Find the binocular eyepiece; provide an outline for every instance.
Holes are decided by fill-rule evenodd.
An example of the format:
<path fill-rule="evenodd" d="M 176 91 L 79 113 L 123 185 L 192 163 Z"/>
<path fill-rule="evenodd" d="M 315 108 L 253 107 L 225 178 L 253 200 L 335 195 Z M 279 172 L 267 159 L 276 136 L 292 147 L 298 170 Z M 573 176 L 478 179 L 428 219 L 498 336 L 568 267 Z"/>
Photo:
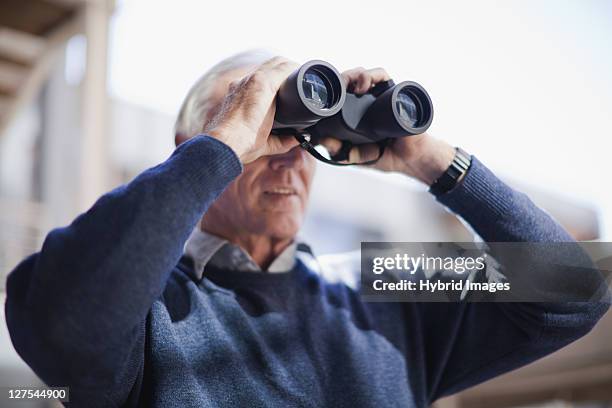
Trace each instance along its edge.
<path fill-rule="evenodd" d="M 317 59 L 306 63 L 290 75 L 281 86 L 277 95 L 273 131 L 278 134 L 283 134 L 308 135 L 308 142 L 311 146 L 324 137 L 333 137 L 342 141 L 346 151 L 350 146 L 368 143 L 378 143 L 382 145 L 391 139 L 424 133 L 431 124 L 433 116 L 433 107 L 430 97 L 424 88 L 416 82 L 407 81 L 396 84 L 391 80 L 378 83 L 364 95 L 347 94 L 346 86 L 339 72 L 329 63 Z"/>

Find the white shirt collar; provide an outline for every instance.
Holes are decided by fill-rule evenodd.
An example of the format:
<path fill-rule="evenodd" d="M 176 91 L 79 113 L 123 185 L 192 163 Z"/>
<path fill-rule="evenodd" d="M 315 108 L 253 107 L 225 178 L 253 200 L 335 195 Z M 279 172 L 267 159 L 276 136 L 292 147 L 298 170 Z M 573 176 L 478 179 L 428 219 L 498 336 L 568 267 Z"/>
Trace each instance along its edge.
<path fill-rule="evenodd" d="M 192 259 L 194 266 L 195 278 L 202 279 L 205 266 L 209 263 L 218 267 L 223 267 L 241 271 L 263 272 L 246 251 L 239 247 L 222 238 L 202 230 L 198 224 L 194 229 L 185 244 L 184 249 L 184 255 Z M 275 273 L 286 272 L 290 270 L 294 267 L 296 260 L 297 244 L 294 240 L 271 264 L 267 270 L 268 273 Z"/>

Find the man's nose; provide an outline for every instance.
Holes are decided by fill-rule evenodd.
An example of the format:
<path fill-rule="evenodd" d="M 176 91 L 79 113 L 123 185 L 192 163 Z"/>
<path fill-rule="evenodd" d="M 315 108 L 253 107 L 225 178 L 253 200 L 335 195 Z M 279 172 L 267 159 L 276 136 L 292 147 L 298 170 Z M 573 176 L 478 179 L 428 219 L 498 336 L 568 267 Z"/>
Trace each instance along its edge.
<path fill-rule="evenodd" d="M 269 165 L 272 170 L 279 170 L 292 168 L 297 170 L 301 169 L 304 165 L 306 159 L 305 155 L 308 154 L 306 151 L 299 146 L 296 146 L 289 151 L 285 153 L 271 156 L 269 161 Z"/>

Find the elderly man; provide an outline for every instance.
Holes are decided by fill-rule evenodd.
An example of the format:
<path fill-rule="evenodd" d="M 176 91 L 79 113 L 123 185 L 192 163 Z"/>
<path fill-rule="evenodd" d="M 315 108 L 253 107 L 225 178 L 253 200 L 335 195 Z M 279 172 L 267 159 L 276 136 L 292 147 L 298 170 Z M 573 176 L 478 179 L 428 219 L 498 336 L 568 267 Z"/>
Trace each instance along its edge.
<path fill-rule="evenodd" d="M 218 64 L 190 91 L 177 122 L 176 151 L 167 161 L 142 173 L 134 181 L 101 197 L 90 210 L 75 219 L 70 226 L 50 232 L 40 252 L 25 259 L 11 274 L 8 281 L 7 320 L 14 345 L 21 356 L 49 386 L 69 386 L 73 406 L 133 406 L 170 407 L 239 406 L 372 407 L 385 406 L 424 407 L 436 400 L 539 358 L 586 334 L 606 310 L 606 305 L 591 303 L 556 304 L 544 303 L 365 303 L 357 292 L 340 283 L 330 284 L 296 258 L 295 236 L 302 222 L 315 167 L 313 160 L 292 138 L 271 135 L 276 89 L 297 66 L 279 57 L 263 62 L 249 52 Z M 469 168 L 449 191 L 436 191 L 437 199 L 467 221 L 486 241 L 571 241 L 569 234 L 524 196 L 507 187 L 473 156 Z M 400 172 L 430 185 L 445 174 L 457 151 L 442 141 L 424 135 L 396 140 L 375 168 Z M 388 77 L 383 69 L 354 69 L 344 74 L 350 91 L 361 94 Z M 372 146 L 351 150 L 351 160 L 366 160 L 377 151 Z M 332 138 L 327 145 L 333 150 L 339 146 Z"/>

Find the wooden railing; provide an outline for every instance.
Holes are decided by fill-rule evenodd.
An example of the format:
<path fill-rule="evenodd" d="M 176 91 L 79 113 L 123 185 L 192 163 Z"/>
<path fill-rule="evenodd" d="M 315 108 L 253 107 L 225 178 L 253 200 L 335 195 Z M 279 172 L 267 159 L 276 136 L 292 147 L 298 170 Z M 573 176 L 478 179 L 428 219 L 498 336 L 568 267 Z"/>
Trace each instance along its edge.
<path fill-rule="evenodd" d="M 4 290 L 5 281 L 8 273 L 26 256 L 39 250 L 43 240 L 48 230 L 48 221 L 47 212 L 44 206 L 40 203 L 28 201 L 13 201 L 0 198 L 0 290 Z"/>

